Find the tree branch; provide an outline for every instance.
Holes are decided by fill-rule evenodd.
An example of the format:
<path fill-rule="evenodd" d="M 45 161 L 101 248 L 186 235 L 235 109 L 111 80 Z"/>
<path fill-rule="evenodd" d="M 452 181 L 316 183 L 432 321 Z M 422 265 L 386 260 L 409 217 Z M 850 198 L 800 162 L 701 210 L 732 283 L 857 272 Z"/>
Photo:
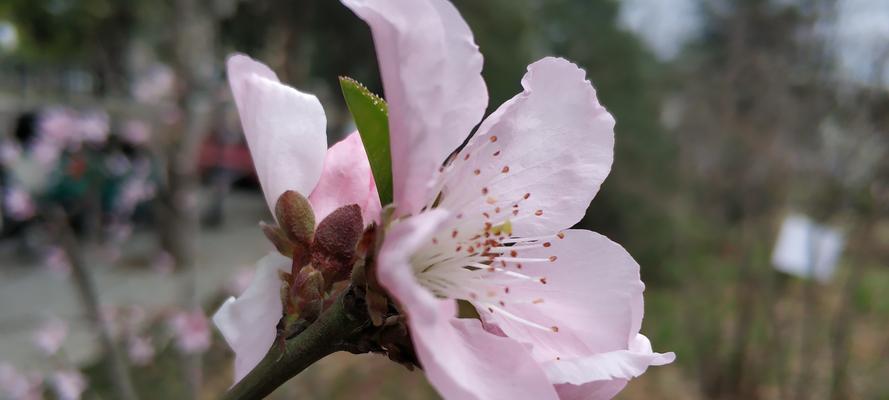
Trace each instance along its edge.
<path fill-rule="evenodd" d="M 243 400 L 262 399 L 271 393 L 278 387 L 317 361 L 328 355 L 343 349 L 345 345 L 360 335 L 362 330 L 368 325 L 368 318 L 356 315 L 349 306 L 350 293 L 348 293 L 333 303 L 321 316 L 299 335 L 287 340 L 283 354 L 279 346 L 273 345 L 269 352 L 257 366 L 223 396 L 222 400 Z"/>

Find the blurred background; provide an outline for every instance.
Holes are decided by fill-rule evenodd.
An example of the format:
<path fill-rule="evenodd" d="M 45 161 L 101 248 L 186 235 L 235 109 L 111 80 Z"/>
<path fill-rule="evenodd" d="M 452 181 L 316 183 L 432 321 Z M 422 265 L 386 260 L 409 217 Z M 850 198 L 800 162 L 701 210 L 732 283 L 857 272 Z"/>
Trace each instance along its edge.
<path fill-rule="evenodd" d="M 889 144 L 889 1 L 879 0 L 455 0 L 485 55 L 484 73 L 491 95 L 488 113 L 518 92 L 526 64 L 547 55 L 564 56 L 585 68 L 604 105 L 615 115 L 617 142 L 614 169 L 580 225 L 605 234 L 625 246 L 641 265 L 647 288 L 644 330 L 659 351 L 676 351 L 676 364 L 652 369 L 625 389 L 619 399 L 889 399 Z M 366 25 L 335 0 L 3 0 L 0 9 L 0 399 L 93 399 L 216 398 L 231 382 L 231 353 L 208 319 L 226 296 L 240 293 L 250 280 L 253 262 L 272 249 L 256 225 L 269 220 L 224 76 L 224 56 L 238 50 L 268 63 L 285 82 L 319 97 L 327 112 L 330 144 L 353 129 L 336 78 L 349 75 L 382 94 L 371 37 Z M 327 358 L 278 390 L 273 398 L 390 399 L 436 398 L 420 372 L 411 372 L 379 356 L 335 355 Z"/>

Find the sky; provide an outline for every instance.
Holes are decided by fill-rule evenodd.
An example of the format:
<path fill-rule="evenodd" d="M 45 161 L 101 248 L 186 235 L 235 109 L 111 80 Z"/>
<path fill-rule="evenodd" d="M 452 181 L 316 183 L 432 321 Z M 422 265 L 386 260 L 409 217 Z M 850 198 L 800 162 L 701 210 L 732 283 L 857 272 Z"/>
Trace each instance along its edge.
<path fill-rule="evenodd" d="M 880 57 L 889 58 L 889 0 L 837 0 L 835 13 L 822 21 L 819 25 L 828 39 L 829 49 L 835 57 L 840 77 L 861 83 L 870 84 L 877 82 L 889 88 L 889 67 L 884 63 L 878 68 Z M 702 26 L 701 17 L 697 10 L 699 2 L 709 0 L 620 0 L 619 25 L 637 34 L 661 61 L 670 61 L 677 57 L 685 44 L 696 38 Z M 778 5 L 794 4 L 795 0 L 773 0 Z"/>

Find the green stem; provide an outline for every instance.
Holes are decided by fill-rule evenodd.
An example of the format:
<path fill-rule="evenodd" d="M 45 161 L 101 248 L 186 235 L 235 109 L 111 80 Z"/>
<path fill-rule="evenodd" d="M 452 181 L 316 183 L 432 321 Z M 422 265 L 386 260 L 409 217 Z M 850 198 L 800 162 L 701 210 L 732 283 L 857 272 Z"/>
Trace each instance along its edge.
<path fill-rule="evenodd" d="M 228 391 L 221 399 L 225 400 L 237 400 L 262 399 L 271 393 L 278 387 L 320 359 L 344 348 L 361 330 L 367 322 L 365 318 L 358 318 L 350 313 L 341 298 L 333 304 L 314 322 L 304 331 L 294 338 L 287 340 L 283 355 L 277 343 L 251 372 Z"/>

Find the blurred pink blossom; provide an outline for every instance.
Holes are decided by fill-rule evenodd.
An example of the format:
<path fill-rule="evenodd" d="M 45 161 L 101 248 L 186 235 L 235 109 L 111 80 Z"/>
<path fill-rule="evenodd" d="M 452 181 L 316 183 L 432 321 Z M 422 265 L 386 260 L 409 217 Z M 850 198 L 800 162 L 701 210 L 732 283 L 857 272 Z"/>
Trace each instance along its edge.
<path fill-rule="evenodd" d="M 85 376 L 80 372 L 76 370 L 62 370 L 54 373 L 50 379 L 53 389 L 60 400 L 79 400 L 87 387 L 87 381 Z"/>
<path fill-rule="evenodd" d="M 151 135 L 151 128 L 148 123 L 138 120 L 129 120 L 124 123 L 121 135 L 124 141 L 134 145 L 143 145 L 148 143 Z"/>
<path fill-rule="evenodd" d="M 151 199 L 156 195 L 156 188 L 154 184 L 148 180 L 148 177 L 141 174 L 137 174 L 130 178 L 124 183 L 116 203 L 117 212 L 123 215 L 127 216 L 131 214 L 139 204 Z"/>
<path fill-rule="evenodd" d="M 34 203 L 30 194 L 20 187 L 13 186 L 6 189 L 4 203 L 5 207 L 5 211 L 9 217 L 15 220 L 25 220 L 30 218 L 36 214 L 36 206 Z"/>
<path fill-rule="evenodd" d="M 27 375 L 20 372 L 14 367 L 7 363 L 0 363 L 0 398 L 14 400 L 43 400 L 42 379 L 35 374 Z"/>
<path fill-rule="evenodd" d="M 80 114 L 77 120 L 77 132 L 78 136 L 74 139 L 83 142 L 97 144 L 102 143 L 106 141 L 110 131 L 110 120 L 108 114 L 100 110 L 85 112 Z"/>
<path fill-rule="evenodd" d="M 158 253 L 152 262 L 151 269 L 160 274 L 165 275 L 172 273 L 175 267 L 175 260 L 171 254 L 165 251 L 160 251 L 162 252 Z"/>
<path fill-rule="evenodd" d="M 202 353 L 208 349 L 211 343 L 211 333 L 209 327 L 209 322 L 203 311 L 198 309 L 191 311 L 180 311 L 173 315 L 169 322 L 170 327 L 174 334 L 176 346 L 182 353 L 189 354 Z"/>
<path fill-rule="evenodd" d="M 131 90 L 133 95 L 138 101 L 151 104 L 155 104 L 170 99 L 175 89 L 176 81 L 176 77 L 172 68 L 163 64 L 156 64 L 136 78 Z"/>
<path fill-rule="evenodd" d="M 47 356 L 52 356 L 56 354 L 62 346 L 68 334 L 68 326 L 66 322 L 58 318 L 54 317 L 44 322 L 34 333 L 33 342 L 36 347 Z"/>
<path fill-rule="evenodd" d="M 132 336 L 128 341 L 128 345 L 127 350 L 129 359 L 133 365 L 144 366 L 149 364 L 153 361 L 156 352 L 151 337 L 145 336 Z"/>
<path fill-rule="evenodd" d="M 57 278 L 64 279 L 69 277 L 71 272 L 71 266 L 67 254 L 59 247 L 50 247 L 45 251 L 44 256 L 43 264 L 49 273 Z"/>
<path fill-rule="evenodd" d="M 19 145 L 13 142 L 9 141 L 0 142 L 0 165 L 9 165 L 15 162 L 21 155 L 21 149 Z"/>

